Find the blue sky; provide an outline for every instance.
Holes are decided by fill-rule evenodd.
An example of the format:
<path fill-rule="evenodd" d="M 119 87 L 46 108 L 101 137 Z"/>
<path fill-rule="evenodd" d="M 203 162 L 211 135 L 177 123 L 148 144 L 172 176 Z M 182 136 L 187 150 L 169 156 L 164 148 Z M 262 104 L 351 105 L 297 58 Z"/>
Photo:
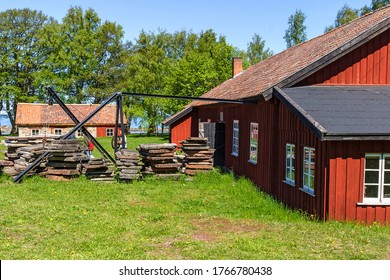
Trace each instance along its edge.
<path fill-rule="evenodd" d="M 67 10 L 72 6 L 80 6 L 84 9 L 93 8 L 102 20 L 114 21 L 124 28 L 126 40 L 133 41 L 142 29 L 146 31 L 155 31 L 160 28 L 169 32 L 178 31 L 184 29 L 198 33 L 203 30 L 212 29 L 218 34 L 226 36 L 227 42 L 241 49 L 246 49 L 247 44 L 255 33 L 259 34 L 266 42 L 266 46 L 277 53 L 285 49 L 286 45 L 283 38 L 289 16 L 299 9 L 305 13 L 306 17 L 307 34 L 309 39 L 317 36 L 323 33 L 326 26 L 333 24 L 338 10 L 346 4 L 354 8 L 360 8 L 371 3 L 371 0 L 286 0 L 282 1 L 244 0 L 235 1 L 225 0 L 151 0 L 147 1 L 139 0 L 82 0 L 0 0 L 0 11 L 15 8 L 27 8 L 40 10 L 47 15 L 52 16 L 60 21 L 66 14 Z"/>

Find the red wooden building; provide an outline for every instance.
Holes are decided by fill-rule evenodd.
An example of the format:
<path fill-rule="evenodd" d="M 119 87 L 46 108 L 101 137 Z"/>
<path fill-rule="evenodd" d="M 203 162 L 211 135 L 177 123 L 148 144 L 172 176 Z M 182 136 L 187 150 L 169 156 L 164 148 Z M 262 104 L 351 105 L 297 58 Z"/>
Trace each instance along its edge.
<path fill-rule="evenodd" d="M 194 101 L 183 110 L 165 121 L 171 130 L 171 141 L 176 142 L 199 133 L 199 122 L 225 122 L 225 165 L 237 174 L 250 178 L 262 189 L 290 207 L 301 209 L 324 220 L 331 220 L 390 223 L 390 5 L 313 39 L 284 51 L 251 67 L 204 94 L 202 97 L 250 100 L 256 104 L 239 105 Z"/>
<path fill-rule="evenodd" d="M 18 103 L 16 115 L 16 124 L 18 128 L 19 136 L 53 135 L 63 135 L 70 131 L 75 125 L 74 123 L 58 104 L 51 105 L 35 103 Z M 93 137 L 97 137 L 114 136 L 116 113 L 116 105 L 107 105 L 84 125 Z M 75 115 L 77 119 L 81 121 L 87 117 L 93 111 L 101 105 L 97 104 L 68 104 L 67 106 L 71 112 Z M 77 133 L 77 137 L 82 136 L 81 128 Z M 127 123 L 126 118 L 123 122 Z"/>

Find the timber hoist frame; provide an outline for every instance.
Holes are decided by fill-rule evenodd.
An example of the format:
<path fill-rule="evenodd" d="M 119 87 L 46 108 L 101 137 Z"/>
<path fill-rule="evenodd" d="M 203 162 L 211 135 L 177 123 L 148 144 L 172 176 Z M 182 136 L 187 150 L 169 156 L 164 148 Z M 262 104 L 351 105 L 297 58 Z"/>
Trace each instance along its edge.
<path fill-rule="evenodd" d="M 124 124 L 123 107 L 123 96 L 136 96 L 141 97 L 164 98 L 176 99 L 193 100 L 207 101 L 224 103 L 243 104 L 252 104 L 257 103 L 256 101 L 244 100 L 235 100 L 212 98 L 177 96 L 169 95 L 147 94 L 120 92 L 115 92 L 110 96 L 86 117 L 82 121 L 78 120 L 66 105 L 62 101 L 51 87 L 47 87 L 49 98 L 48 106 L 53 105 L 55 101 L 71 119 L 76 125 L 66 134 L 60 137 L 60 140 L 68 139 L 71 135 L 81 129 L 85 136 L 92 142 L 102 155 L 116 165 L 116 161 L 112 157 L 91 134 L 84 126 L 88 121 L 107 105 L 112 102 L 116 101 L 116 116 L 113 142 L 114 154 L 120 149 L 126 149 L 126 139 L 124 133 L 125 128 Z M 43 160 L 49 156 L 50 152 L 45 152 L 39 157 L 24 170 L 14 178 L 14 182 L 19 183 L 27 173 L 39 165 Z M 122 136 L 118 135 L 118 129 L 120 125 Z M 121 142 L 117 142 L 119 138 Z"/>

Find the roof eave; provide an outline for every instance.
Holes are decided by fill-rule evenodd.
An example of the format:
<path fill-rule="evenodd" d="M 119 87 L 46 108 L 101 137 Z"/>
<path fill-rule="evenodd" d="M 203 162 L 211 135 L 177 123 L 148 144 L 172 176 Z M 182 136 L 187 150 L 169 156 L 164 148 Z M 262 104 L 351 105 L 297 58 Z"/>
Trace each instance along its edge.
<path fill-rule="evenodd" d="M 189 106 L 176 114 L 173 118 L 163 121 L 162 124 L 166 126 L 169 126 L 181 118 L 185 116 L 191 112 L 193 111 L 194 106 Z"/>
<path fill-rule="evenodd" d="M 327 132 L 328 131 L 309 114 L 298 104 L 290 98 L 287 94 L 283 92 L 283 90 L 277 87 L 274 87 L 273 94 L 273 95 L 293 112 L 305 125 L 307 125 L 310 130 L 321 140 L 323 140 Z"/>
<path fill-rule="evenodd" d="M 352 134 L 335 133 L 331 134 L 325 134 L 322 140 L 325 141 L 376 141 L 386 141 L 390 140 L 390 134 Z"/>

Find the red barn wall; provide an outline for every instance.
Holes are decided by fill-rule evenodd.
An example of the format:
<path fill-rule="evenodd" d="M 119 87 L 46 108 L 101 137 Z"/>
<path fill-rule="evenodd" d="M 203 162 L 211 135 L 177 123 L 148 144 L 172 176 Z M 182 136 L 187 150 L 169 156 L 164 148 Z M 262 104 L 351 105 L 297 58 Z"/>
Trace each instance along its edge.
<path fill-rule="evenodd" d="M 324 202 L 324 191 L 323 193 L 325 163 L 320 160 L 324 157 L 323 145 L 307 127 L 276 99 L 260 103 L 256 105 L 226 105 L 199 107 L 199 118 L 203 121 L 220 122 L 220 112 L 223 112 L 225 127 L 225 166 L 231 169 L 238 175 L 244 176 L 250 179 L 262 190 L 270 194 L 290 207 L 304 210 L 321 218 L 325 219 Z M 302 167 L 297 167 L 297 185 L 293 187 L 283 182 L 285 175 L 285 147 L 286 143 L 296 144 L 296 164 L 301 164 L 304 146 L 316 148 L 316 193 L 314 197 L 300 190 L 303 174 Z M 256 165 L 249 162 L 249 139 L 251 122 L 257 122 L 259 126 L 258 161 Z M 233 120 L 239 120 L 239 157 L 232 155 Z"/>
<path fill-rule="evenodd" d="M 329 220 L 342 220 L 351 221 L 355 220 L 369 224 L 376 222 L 390 224 L 390 205 L 374 205 L 357 205 L 363 201 L 363 189 L 364 175 L 365 153 L 390 153 L 390 141 L 338 141 L 336 142 L 328 142 L 327 146 L 329 166 L 328 181 L 329 182 L 328 216 Z"/>
<path fill-rule="evenodd" d="M 298 84 L 300 86 L 304 85 L 337 84 L 341 84 L 345 85 L 352 84 L 358 85 L 373 84 L 381 85 L 390 84 L 390 29 L 389 29 L 341 58 L 308 77 Z"/>
<path fill-rule="evenodd" d="M 170 142 L 178 145 L 181 146 L 180 141 L 184 140 L 191 136 L 198 136 L 198 129 L 197 124 L 198 126 L 197 113 L 195 108 L 193 111 L 170 125 Z"/>
<path fill-rule="evenodd" d="M 95 137 L 104 137 L 108 136 L 106 134 L 107 129 L 110 128 L 114 130 L 115 130 L 115 126 L 100 126 L 96 128 L 97 130 L 97 136 Z M 121 135 L 121 130 L 119 126 L 118 129 L 118 135 Z"/>

